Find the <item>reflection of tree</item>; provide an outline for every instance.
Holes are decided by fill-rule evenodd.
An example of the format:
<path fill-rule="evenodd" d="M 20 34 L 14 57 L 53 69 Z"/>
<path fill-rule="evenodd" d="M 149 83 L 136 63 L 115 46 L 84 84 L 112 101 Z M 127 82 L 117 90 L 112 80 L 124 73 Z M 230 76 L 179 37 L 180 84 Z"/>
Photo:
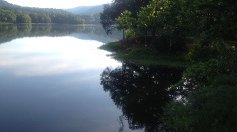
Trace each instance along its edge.
<path fill-rule="evenodd" d="M 17 27 L 18 32 L 25 33 L 25 34 L 29 34 L 31 32 L 32 28 L 32 24 L 28 23 L 29 24 L 18 24 Z"/>
<path fill-rule="evenodd" d="M 31 33 L 33 36 L 41 36 L 45 34 L 45 35 L 49 34 L 52 29 L 52 25 L 50 24 L 33 24 L 32 28 Z"/>
<path fill-rule="evenodd" d="M 6 42 L 16 38 L 25 37 L 44 36 L 60 36 L 71 35 L 80 39 L 84 39 L 85 38 L 91 40 L 95 40 L 103 42 L 107 42 L 107 40 L 113 41 L 115 38 L 116 40 L 120 38 L 119 35 L 114 34 L 114 36 L 108 36 L 100 25 L 78 25 L 58 24 L 20 24 L 16 25 L 12 24 L 0 24 L 0 43 Z M 80 35 L 74 35 L 78 33 Z"/>
<path fill-rule="evenodd" d="M 131 129 L 140 129 L 145 128 L 145 131 L 150 132 L 157 131 L 162 128 L 162 124 L 161 117 L 163 112 L 163 108 L 171 98 L 169 95 L 173 93 L 168 92 L 168 87 L 173 84 L 180 80 L 182 74 L 182 70 L 177 68 L 158 67 L 156 68 L 132 65 L 133 64 L 123 64 L 122 67 L 117 68 L 112 70 L 113 69 L 108 68 L 104 70 L 101 76 L 101 83 L 103 86 L 104 90 L 109 92 L 112 98 L 115 103 L 122 111 L 124 115 L 127 119 Z"/>
<path fill-rule="evenodd" d="M 17 30 L 18 32 L 17 27 L 16 25 L 8 24 L 0 24 L 0 43 L 12 40 L 13 37 L 17 35 Z"/>

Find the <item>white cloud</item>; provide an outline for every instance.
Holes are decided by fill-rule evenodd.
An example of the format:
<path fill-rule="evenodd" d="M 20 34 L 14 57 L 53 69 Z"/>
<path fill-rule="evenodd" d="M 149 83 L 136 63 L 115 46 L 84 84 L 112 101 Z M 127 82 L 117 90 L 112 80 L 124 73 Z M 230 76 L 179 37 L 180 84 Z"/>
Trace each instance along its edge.
<path fill-rule="evenodd" d="M 10 3 L 16 4 L 18 5 L 32 7 L 49 8 L 70 8 L 79 6 L 83 6 L 96 5 L 109 3 L 112 1 L 110 0 L 5 0 L 8 1 Z"/>

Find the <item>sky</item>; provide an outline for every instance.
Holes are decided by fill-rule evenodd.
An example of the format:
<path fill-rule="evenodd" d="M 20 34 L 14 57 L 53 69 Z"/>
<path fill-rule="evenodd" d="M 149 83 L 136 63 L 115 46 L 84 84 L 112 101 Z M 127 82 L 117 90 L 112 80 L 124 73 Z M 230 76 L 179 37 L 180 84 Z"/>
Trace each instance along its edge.
<path fill-rule="evenodd" d="M 5 0 L 10 3 L 19 5 L 24 6 L 31 7 L 48 8 L 55 8 L 64 9 L 76 7 L 81 6 L 86 6 L 97 5 L 110 3 L 113 0 Z"/>

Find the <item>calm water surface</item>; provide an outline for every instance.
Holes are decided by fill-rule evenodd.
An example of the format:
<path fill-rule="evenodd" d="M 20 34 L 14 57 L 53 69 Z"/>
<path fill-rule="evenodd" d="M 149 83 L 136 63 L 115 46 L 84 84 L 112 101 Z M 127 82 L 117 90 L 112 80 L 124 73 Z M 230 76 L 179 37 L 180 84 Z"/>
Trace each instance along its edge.
<path fill-rule="evenodd" d="M 78 27 L 42 25 L 24 25 L 18 26 L 0 25 L 0 71 L 0 132 L 123 132 L 154 131 L 160 123 L 159 119 L 162 107 L 169 98 L 169 93 L 164 89 L 178 80 L 181 76 L 181 70 L 162 68 L 157 69 L 140 66 L 136 66 L 119 62 L 107 56 L 109 52 L 99 50 L 98 47 L 108 42 L 118 40 L 117 36 L 106 36 L 101 28 L 90 26 L 86 27 L 82 26 Z M 165 83 L 157 83 L 163 81 Z"/>

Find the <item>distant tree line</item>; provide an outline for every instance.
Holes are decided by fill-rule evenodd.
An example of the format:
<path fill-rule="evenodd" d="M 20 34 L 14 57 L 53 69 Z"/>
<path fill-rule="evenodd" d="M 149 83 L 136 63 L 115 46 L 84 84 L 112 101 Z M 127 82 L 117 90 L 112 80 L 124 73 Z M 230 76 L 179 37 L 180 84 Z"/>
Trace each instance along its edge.
<path fill-rule="evenodd" d="M 81 17 L 77 16 L 63 10 L 57 9 L 43 9 L 37 8 L 23 7 L 11 4 L 6 2 L 7 1 L 0 0 L 0 23 L 52 23 L 71 24 L 81 24 L 83 23 L 83 19 Z"/>

